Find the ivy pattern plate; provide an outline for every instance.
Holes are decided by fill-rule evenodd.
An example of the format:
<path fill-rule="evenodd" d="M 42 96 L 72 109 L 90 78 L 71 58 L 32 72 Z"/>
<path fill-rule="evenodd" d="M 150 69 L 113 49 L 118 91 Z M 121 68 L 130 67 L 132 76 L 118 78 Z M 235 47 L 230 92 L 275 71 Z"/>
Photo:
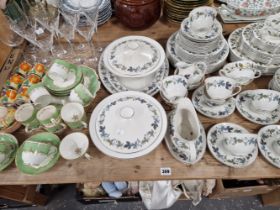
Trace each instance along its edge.
<path fill-rule="evenodd" d="M 262 125 L 266 125 L 273 124 L 277 123 L 280 119 L 280 107 L 279 107 L 275 110 L 271 112 L 254 112 L 251 107 L 251 103 L 255 96 L 251 91 L 244 91 L 237 95 L 236 100 L 236 105 L 237 109 L 242 116 L 248 120 L 254 123 Z"/>
<path fill-rule="evenodd" d="M 192 96 L 192 101 L 194 106 L 197 111 L 206 116 L 212 118 L 224 118 L 229 116 L 234 113 L 235 107 L 235 100 L 234 98 L 230 98 L 227 100 L 226 100 L 225 104 L 218 106 L 211 106 L 207 105 L 205 98 L 204 90 L 204 86 L 202 86 L 197 89 L 194 92 Z"/>
<path fill-rule="evenodd" d="M 280 137 L 280 125 L 271 125 L 261 128 L 258 134 L 258 146 L 261 153 L 265 159 L 273 165 L 279 168 L 280 168 L 280 155 L 277 154 L 274 149 L 274 141 L 278 141 Z"/>
<path fill-rule="evenodd" d="M 225 133 L 248 133 L 248 131 L 244 128 L 236 124 L 230 123 L 219 123 L 210 128 L 207 135 L 207 141 L 208 147 L 212 155 L 220 162 L 228 166 L 235 168 L 243 168 L 248 166 L 254 162 L 258 154 L 258 149 L 256 144 L 256 146 L 252 153 L 242 156 L 236 156 L 229 154 L 223 145 L 224 138 L 222 138 L 222 134 Z"/>

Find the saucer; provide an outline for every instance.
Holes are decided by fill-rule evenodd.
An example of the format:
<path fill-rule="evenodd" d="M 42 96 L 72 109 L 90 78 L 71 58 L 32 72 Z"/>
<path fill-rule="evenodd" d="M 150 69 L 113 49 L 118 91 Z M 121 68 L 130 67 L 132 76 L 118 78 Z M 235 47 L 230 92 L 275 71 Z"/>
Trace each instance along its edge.
<path fill-rule="evenodd" d="M 218 106 L 211 106 L 207 105 L 205 100 L 204 93 L 204 86 L 202 86 L 197 89 L 194 92 L 192 96 L 192 101 L 194 106 L 197 111 L 206 116 L 212 118 L 216 118 L 216 119 L 220 118 L 224 118 L 229 116 L 234 112 L 235 108 L 235 100 L 234 98 L 230 98 L 226 100 L 225 104 Z"/>
<path fill-rule="evenodd" d="M 236 100 L 236 105 L 237 109 L 242 116 L 252 122 L 257 124 L 264 125 L 273 124 L 278 123 L 278 122 L 280 119 L 280 108 L 278 108 L 275 110 L 271 112 L 254 112 L 250 106 L 253 95 L 254 94 L 250 93 L 252 91 L 244 91 L 237 95 Z"/>
<path fill-rule="evenodd" d="M 124 91 L 128 91 L 128 89 L 122 84 L 121 83 L 115 75 L 114 75 L 105 67 L 103 59 L 103 55 L 101 55 L 100 60 L 98 66 L 98 71 L 100 78 L 100 79 L 105 87 L 111 94 Z M 167 59 L 166 57 L 164 64 L 159 70 L 160 71 L 156 72 L 155 78 L 152 84 L 145 88 L 142 92 L 143 92 L 149 95 L 155 95 L 159 90 L 158 83 L 166 77 L 168 76 L 169 72 L 169 64 Z"/>
<path fill-rule="evenodd" d="M 224 133 L 249 133 L 246 129 L 236 124 L 230 123 L 220 123 L 211 127 L 207 135 L 207 141 L 208 147 L 212 155 L 220 162 L 228 166 L 235 168 L 242 168 L 246 167 L 254 162 L 258 154 L 258 149 L 256 145 L 256 147 L 253 151 L 253 152 L 247 155 L 243 156 L 236 156 L 229 154 L 223 145 L 223 138 L 218 138 Z"/>
<path fill-rule="evenodd" d="M 279 138 L 280 129 L 280 125 L 270 125 L 260 129 L 258 133 L 258 146 L 261 153 L 265 159 L 273 165 L 279 168 L 280 168 L 280 157 L 273 149 L 273 138 Z"/>
<path fill-rule="evenodd" d="M 165 142 L 167 146 L 169 151 L 174 158 L 179 161 L 185 164 L 194 164 L 201 160 L 205 152 L 206 148 L 206 136 L 205 131 L 201 123 L 200 124 L 200 135 L 196 140 L 195 146 L 196 150 L 196 154 L 197 158 L 192 163 L 189 159 L 189 157 L 187 153 L 183 150 L 174 145 L 174 144 L 170 138 L 170 131 L 172 128 L 172 124 L 171 126 L 170 122 L 165 136 Z M 168 118 L 170 119 L 170 118 L 174 113 L 174 111 L 173 111 L 169 114 Z"/>
<path fill-rule="evenodd" d="M 166 45 L 166 54 L 169 60 L 171 65 L 175 66 L 177 62 L 185 62 L 185 59 L 184 59 L 177 54 L 175 50 L 176 39 L 176 35 L 178 32 L 178 31 L 174 33 L 169 37 L 169 38 Z M 206 74 L 208 74 L 218 70 L 222 68 L 225 63 L 226 60 L 229 53 L 229 48 L 228 44 L 225 44 L 223 48 L 221 53 L 219 54 L 219 58 L 214 62 L 213 62 L 208 65 L 207 66 L 207 70 Z M 189 65 L 191 65 L 191 63 L 186 63 Z"/>

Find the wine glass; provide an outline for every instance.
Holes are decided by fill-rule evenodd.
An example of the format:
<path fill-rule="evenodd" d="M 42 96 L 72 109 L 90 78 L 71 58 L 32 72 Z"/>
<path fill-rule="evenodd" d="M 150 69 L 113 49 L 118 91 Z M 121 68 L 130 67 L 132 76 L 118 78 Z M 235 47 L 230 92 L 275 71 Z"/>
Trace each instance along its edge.
<path fill-rule="evenodd" d="M 85 39 L 89 47 L 90 51 L 90 56 L 86 61 L 90 63 L 95 62 L 98 60 L 98 56 L 96 52 L 95 48 L 93 44 L 93 36 L 95 33 L 97 29 L 97 25 L 98 13 L 99 2 L 97 1 L 92 1 L 80 0 L 79 3 L 79 12 L 78 19 L 76 27 L 76 31 Z"/>
<path fill-rule="evenodd" d="M 10 25 L 3 12 L 0 9 L 0 41 L 6 45 L 11 47 L 15 47 L 20 45 L 23 43 L 24 39 L 24 38 L 15 33 L 12 29 L 11 31 Z"/>

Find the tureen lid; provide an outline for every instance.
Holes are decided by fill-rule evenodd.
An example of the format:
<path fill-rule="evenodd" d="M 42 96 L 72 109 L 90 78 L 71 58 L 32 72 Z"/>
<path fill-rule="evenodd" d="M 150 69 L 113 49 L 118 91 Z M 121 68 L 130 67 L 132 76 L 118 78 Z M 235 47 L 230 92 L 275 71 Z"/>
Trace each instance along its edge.
<path fill-rule="evenodd" d="M 107 67 L 111 72 L 121 76 L 135 76 L 140 75 L 142 76 L 153 72 L 157 70 L 164 63 L 165 55 L 164 51 L 162 47 L 159 43 L 154 40 L 144 36 L 127 36 L 116 40 L 107 46 L 104 52 L 104 60 Z"/>
<path fill-rule="evenodd" d="M 132 158 L 144 155 L 153 150 L 162 140 L 165 134 L 167 127 L 167 119 L 166 114 L 159 102 L 152 97 L 141 92 L 131 91 L 127 91 L 114 94 L 103 100 L 95 109 L 91 117 L 90 124 L 90 132 L 93 142 L 101 151 L 110 156 L 118 158 Z"/>

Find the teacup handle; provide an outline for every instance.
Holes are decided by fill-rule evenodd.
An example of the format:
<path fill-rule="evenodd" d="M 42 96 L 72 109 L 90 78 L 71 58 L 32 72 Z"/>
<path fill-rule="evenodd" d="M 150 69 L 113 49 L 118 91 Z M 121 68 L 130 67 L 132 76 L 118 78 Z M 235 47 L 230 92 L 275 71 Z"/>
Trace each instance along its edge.
<path fill-rule="evenodd" d="M 177 67 L 174 71 L 174 75 L 178 75 L 179 73 L 179 71 Z"/>
<path fill-rule="evenodd" d="M 86 122 L 82 121 L 81 122 L 84 128 L 87 128 L 88 126 Z"/>
<path fill-rule="evenodd" d="M 38 129 L 42 128 L 42 126 L 40 126 L 37 128 L 30 129 L 30 128 L 28 124 L 25 128 L 25 131 L 26 133 L 30 133 Z"/>
<path fill-rule="evenodd" d="M 235 89 L 238 90 L 229 97 L 229 98 L 234 96 L 241 92 L 242 88 L 240 85 L 238 86 L 235 87 Z"/>
<path fill-rule="evenodd" d="M 262 73 L 260 70 L 257 70 L 255 74 L 254 78 L 258 78 L 261 77 Z"/>
<path fill-rule="evenodd" d="M 49 120 L 54 124 L 56 124 L 57 123 L 55 119 L 53 118 Z M 61 122 L 60 124 L 63 128 L 64 130 L 67 126 L 63 123 Z"/>
<path fill-rule="evenodd" d="M 87 160 L 91 160 L 93 158 L 90 154 L 86 153 L 85 152 L 84 156 Z"/>
<path fill-rule="evenodd" d="M 224 69 L 221 69 L 219 72 L 220 76 L 224 76 L 227 77 L 224 71 Z"/>

